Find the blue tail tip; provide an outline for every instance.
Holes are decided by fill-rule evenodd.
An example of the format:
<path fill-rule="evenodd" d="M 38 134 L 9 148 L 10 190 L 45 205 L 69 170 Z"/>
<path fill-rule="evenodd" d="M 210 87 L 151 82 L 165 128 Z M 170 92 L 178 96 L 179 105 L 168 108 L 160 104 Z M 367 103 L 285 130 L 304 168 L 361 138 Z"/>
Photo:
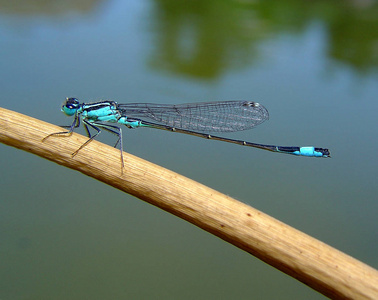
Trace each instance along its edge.
<path fill-rule="evenodd" d="M 299 155 L 305 156 L 318 157 L 324 157 L 326 158 L 331 157 L 329 149 L 322 148 L 308 147 L 301 147 L 299 153 Z"/>

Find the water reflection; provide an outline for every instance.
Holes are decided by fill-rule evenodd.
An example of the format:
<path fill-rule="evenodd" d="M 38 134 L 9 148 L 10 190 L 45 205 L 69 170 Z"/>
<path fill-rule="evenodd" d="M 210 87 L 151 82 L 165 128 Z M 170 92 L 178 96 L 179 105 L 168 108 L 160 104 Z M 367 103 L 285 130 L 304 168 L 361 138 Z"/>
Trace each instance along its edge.
<path fill-rule="evenodd" d="M 316 1 L 288 0 L 252 1 L 223 1 L 211 0 L 207 1 L 191 0 L 178 2 L 173 0 L 155 0 L 151 17 L 153 30 L 157 36 L 155 40 L 156 45 L 149 61 L 154 68 L 180 74 L 211 79 L 217 77 L 229 68 L 240 68 L 257 60 L 260 54 L 258 47 L 262 41 L 285 33 L 294 34 L 303 34 L 310 24 L 317 22 L 324 24 L 327 45 L 326 51 L 329 58 L 352 67 L 361 73 L 376 70 L 378 63 L 378 31 L 376 30 L 378 21 L 378 5 L 376 1 Z M 26 1 L 0 1 L 0 12 L 4 14 L 17 15 L 62 15 L 74 12 L 88 15 L 108 1 L 99 0 L 61 1 L 24 0 Z"/>
<path fill-rule="evenodd" d="M 151 63 L 155 68 L 167 70 L 197 77 L 211 78 L 219 76 L 226 67 L 239 68 L 256 60 L 259 53 L 258 47 L 260 42 L 284 33 L 301 34 L 314 22 L 322 22 L 326 31 L 327 53 L 330 58 L 351 66 L 360 71 L 369 71 L 375 69 L 378 64 L 378 34 L 375 29 L 378 22 L 378 5 L 372 1 L 343 1 L 314 1 L 290 0 L 282 1 L 278 0 L 266 1 L 206 1 L 194 0 L 178 3 L 172 0 L 155 0 L 154 25 L 158 34 L 156 51 L 152 56 Z"/>
<path fill-rule="evenodd" d="M 91 11 L 95 6 L 104 1 L 100 0 L 79 0 L 75 1 L 55 0 L 32 0 L 10 1 L 2 0 L 0 3 L 0 13 L 6 14 L 25 15 L 31 16 L 32 15 L 42 15 L 44 16 L 60 14 L 65 14 L 70 12 L 87 13 Z"/>
<path fill-rule="evenodd" d="M 261 24 L 255 24 L 254 11 L 250 9 L 244 9 L 230 1 L 202 1 L 194 0 L 178 4 L 174 1 L 156 0 L 155 21 L 153 25 L 158 29 L 157 48 L 151 60 L 153 67 L 170 70 L 184 74 L 199 77 L 212 78 L 218 76 L 225 68 L 250 62 L 253 57 L 257 55 L 254 50 L 253 43 L 251 48 L 251 41 L 258 41 L 259 37 L 264 34 L 265 26 Z"/>
<path fill-rule="evenodd" d="M 334 17 L 328 22 L 329 28 L 329 47 L 328 55 L 336 60 L 356 69 L 362 72 L 367 72 L 375 69 L 378 65 L 378 32 L 377 28 L 378 5 L 369 9 L 354 9 L 346 8 L 344 11 L 343 17 Z M 334 15 L 338 15 L 339 11 L 334 11 Z"/>

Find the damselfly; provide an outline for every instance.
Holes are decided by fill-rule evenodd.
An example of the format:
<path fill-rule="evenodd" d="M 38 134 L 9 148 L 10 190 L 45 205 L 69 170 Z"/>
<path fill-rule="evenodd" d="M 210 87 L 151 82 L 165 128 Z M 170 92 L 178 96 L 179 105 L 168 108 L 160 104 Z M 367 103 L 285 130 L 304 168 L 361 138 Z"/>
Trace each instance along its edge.
<path fill-rule="evenodd" d="M 262 105 L 256 102 L 246 101 L 227 101 L 181 104 L 177 105 L 142 103 L 119 104 L 113 101 L 104 101 L 92 103 L 81 103 L 75 98 L 67 98 L 60 110 L 68 116 L 74 116 L 74 120 L 68 131 L 53 133 L 42 139 L 57 135 L 70 135 L 80 124 L 81 119 L 89 138 L 82 146 L 71 155 L 74 156 L 84 147 L 99 135 L 102 128 L 118 136 L 115 146 L 119 145 L 121 152 L 121 158 L 123 167 L 123 156 L 122 129 L 116 125 L 121 124 L 129 128 L 148 127 L 193 135 L 199 137 L 242 145 L 280 153 L 312 157 L 330 157 L 329 149 L 322 148 L 316 148 L 312 146 L 300 147 L 267 145 L 210 135 L 209 132 L 233 132 L 251 129 L 269 118 L 268 110 Z M 89 128 L 95 129 L 95 134 L 91 134 Z"/>

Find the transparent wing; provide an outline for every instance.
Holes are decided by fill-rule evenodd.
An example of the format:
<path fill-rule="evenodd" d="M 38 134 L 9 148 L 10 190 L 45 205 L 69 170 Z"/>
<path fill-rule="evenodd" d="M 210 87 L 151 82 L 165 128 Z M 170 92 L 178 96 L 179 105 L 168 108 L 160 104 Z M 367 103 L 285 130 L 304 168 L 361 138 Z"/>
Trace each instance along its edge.
<path fill-rule="evenodd" d="M 130 118 L 135 118 L 174 128 L 202 132 L 232 132 L 250 129 L 260 124 L 270 117 L 266 108 L 257 102 L 243 101 L 222 101 L 218 102 L 192 103 L 175 105 L 163 104 L 140 103 L 118 104 L 117 107 L 123 116 Z"/>

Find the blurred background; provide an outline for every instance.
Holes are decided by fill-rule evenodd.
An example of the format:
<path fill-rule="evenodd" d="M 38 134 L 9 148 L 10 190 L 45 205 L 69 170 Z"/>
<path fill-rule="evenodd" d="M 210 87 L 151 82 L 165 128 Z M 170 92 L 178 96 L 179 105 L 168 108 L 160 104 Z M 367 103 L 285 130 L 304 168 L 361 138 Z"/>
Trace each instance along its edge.
<path fill-rule="evenodd" d="M 58 125 L 67 125 L 73 122 L 59 111 L 65 97 L 75 97 L 84 102 L 110 99 L 119 102 L 183 103 L 200 101 L 239 100 L 258 101 L 269 110 L 270 120 L 252 130 L 227 136 L 253 142 L 286 146 L 312 146 L 330 148 L 332 159 L 302 158 L 151 129 L 124 130 L 124 147 L 126 151 L 184 175 L 254 207 L 374 267 L 378 267 L 377 137 L 378 85 L 378 6 L 376 1 L 304 1 L 300 0 L 230 1 L 181 1 L 165 0 L 123 1 L 117 0 L 0 1 L 0 106 Z M 25 152 L 0 144 L 0 299 L 252 299 L 323 299 L 322 295 L 237 248 L 170 214 L 81 174 Z M 104 133 L 98 140 L 112 145 L 115 141 L 114 136 Z"/>

